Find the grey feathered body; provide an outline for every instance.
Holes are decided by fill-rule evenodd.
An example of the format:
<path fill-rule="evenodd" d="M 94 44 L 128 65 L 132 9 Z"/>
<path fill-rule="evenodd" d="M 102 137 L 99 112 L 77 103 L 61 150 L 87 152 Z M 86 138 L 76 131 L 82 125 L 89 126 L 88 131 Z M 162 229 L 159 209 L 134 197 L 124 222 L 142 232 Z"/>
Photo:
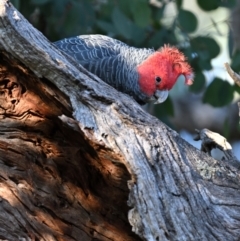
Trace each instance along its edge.
<path fill-rule="evenodd" d="M 113 87 L 120 91 L 128 94 L 141 104 L 145 103 L 150 98 L 141 92 L 138 82 L 139 77 L 136 68 L 142 62 L 155 51 L 152 49 L 141 49 L 129 46 L 122 42 L 103 35 L 82 35 L 79 36 L 61 40 L 54 43 L 57 47 L 71 56 L 89 71 L 93 73 Z"/>

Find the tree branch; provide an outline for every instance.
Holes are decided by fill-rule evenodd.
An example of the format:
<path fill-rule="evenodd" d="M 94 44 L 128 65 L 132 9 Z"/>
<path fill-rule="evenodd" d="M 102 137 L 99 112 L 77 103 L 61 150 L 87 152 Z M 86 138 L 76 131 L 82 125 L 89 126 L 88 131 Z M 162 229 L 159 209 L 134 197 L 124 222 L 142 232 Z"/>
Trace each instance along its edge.
<path fill-rule="evenodd" d="M 239 75 L 233 71 L 228 63 L 225 63 L 225 67 L 228 73 L 235 83 L 239 86 L 240 86 L 240 75 Z M 238 102 L 239 112 L 239 117 L 240 115 L 240 102 Z"/>
<path fill-rule="evenodd" d="M 240 87 L 240 75 L 239 75 L 233 71 L 229 64 L 227 63 L 224 64 L 227 71 L 230 76 L 236 84 Z"/>
<path fill-rule="evenodd" d="M 196 130 L 197 134 L 197 136 L 193 139 L 197 141 L 201 140 L 202 141 L 201 150 L 211 155 L 211 153 L 212 149 L 217 148 L 223 152 L 226 157 L 228 161 L 230 161 L 232 165 L 233 165 L 237 168 L 240 168 L 240 163 L 234 154 L 231 147 L 230 143 L 227 142 L 226 138 L 225 138 L 217 133 L 211 131 L 207 129 L 204 129 L 200 131 L 198 130 Z"/>
<path fill-rule="evenodd" d="M 174 131 L 146 112 L 131 98 L 115 90 L 87 71 L 70 57 L 56 49 L 45 37 L 29 24 L 25 18 L 6 0 L 0 0 L 0 49 L 9 63 L 20 71 L 22 77 L 27 71 L 32 78 L 17 78 L 22 88 L 19 100 L 21 107 L 9 99 L 9 107 L 5 106 L 10 114 L 3 113 L 1 135 L 0 149 L 3 154 L 7 145 L 12 147 L 7 150 L 16 158 L 2 158 L 1 181 L 1 188 L 11 191 L 1 193 L 3 206 L 0 215 L 1 224 L 0 236 L 7 239 L 17 230 L 20 238 L 58 240 L 86 240 L 140 240 L 129 231 L 126 221 L 127 209 L 125 201 L 128 195 L 128 204 L 131 209 L 127 215 L 133 231 L 143 240 L 218 240 L 229 241 L 238 240 L 240 236 L 239 170 L 229 167 L 227 163 L 217 161 L 188 144 Z M 13 213 L 17 208 L 19 219 L 12 225 Z M 21 145 L 25 145 L 27 151 L 22 153 L 19 149 Z M 21 156 L 25 156 L 24 162 L 15 161 Z M 0 103 L 1 108 L 7 102 L 2 99 Z M 32 104 L 27 112 L 22 110 Z M 45 132 L 39 123 L 45 124 Z M 26 223 L 28 228 L 23 228 L 22 223 Z M 14 128 L 9 127 L 9 123 L 14 124 Z M 65 200 L 61 209 L 61 199 Z M 5 117 L 9 122 L 3 122 Z M 34 125 L 34 118 L 38 118 Z"/>

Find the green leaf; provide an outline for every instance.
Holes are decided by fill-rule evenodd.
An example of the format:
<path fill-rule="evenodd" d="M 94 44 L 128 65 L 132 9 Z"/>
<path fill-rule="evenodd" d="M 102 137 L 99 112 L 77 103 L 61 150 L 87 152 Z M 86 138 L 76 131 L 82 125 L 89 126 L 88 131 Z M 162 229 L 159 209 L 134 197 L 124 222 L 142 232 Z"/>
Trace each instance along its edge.
<path fill-rule="evenodd" d="M 47 11 L 51 9 L 51 14 L 50 12 L 47 14 L 50 14 L 49 18 L 53 18 L 53 22 L 54 20 L 56 24 L 56 18 L 57 18 L 65 13 L 66 9 L 66 4 L 65 0 L 58 1 L 54 1 L 50 0 L 51 1 L 49 5 L 48 7 L 47 5 L 45 12 L 47 9 Z M 71 11 L 72 4 L 69 4 L 69 6 L 68 10 Z"/>
<path fill-rule="evenodd" d="M 31 0 L 31 2 L 32 4 L 41 5 L 45 4 L 51 1 L 52 0 Z"/>
<path fill-rule="evenodd" d="M 208 103 L 215 107 L 221 107 L 230 103 L 233 99 L 234 88 L 230 83 L 219 78 L 215 78 L 212 82 L 208 87 L 203 97 L 203 101 L 204 103 Z"/>
<path fill-rule="evenodd" d="M 131 39 L 132 35 L 132 24 L 131 20 L 126 17 L 120 9 L 116 7 L 113 11 L 112 14 L 112 21 L 114 25 L 114 26 L 119 34 L 123 36 L 127 39 Z"/>
<path fill-rule="evenodd" d="M 93 9 L 93 7 L 87 0 L 83 0 L 85 1 L 77 2 L 73 1 L 71 7 L 67 12 L 65 19 L 65 28 L 64 30 L 66 35 L 69 36 L 77 35 L 82 34 L 86 34 L 93 25 L 94 25 L 95 21 L 95 13 Z"/>
<path fill-rule="evenodd" d="M 207 60 L 207 59 L 211 59 L 216 57 L 220 52 L 220 48 L 216 41 L 212 38 L 203 36 L 199 36 L 199 37 L 194 38 L 190 41 L 192 48 L 193 52 L 197 52 L 200 57 Z"/>
<path fill-rule="evenodd" d="M 217 9 L 220 6 L 221 0 L 197 0 L 197 2 L 200 8 L 201 8 L 205 11 L 209 11 Z"/>
<path fill-rule="evenodd" d="M 160 8 L 156 8 L 152 9 L 152 14 L 153 12 L 152 16 L 153 14 L 152 19 L 154 21 L 159 22 L 159 20 L 160 20 L 164 17 L 164 13 L 166 8 L 166 4 L 163 3 L 162 7 Z"/>
<path fill-rule="evenodd" d="M 132 39 L 131 39 L 134 45 L 134 46 L 138 47 L 136 46 L 142 47 L 141 44 L 145 41 L 146 37 L 146 31 L 142 28 L 141 28 L 134 23 L 132 25 Z"/>
<path fill-rule="evenodd" d="M 234 85 L 234 90 L 238 93 L 240 94 L 240 86 L 239 86 L 235 84 Z"/>
<path fill-rule="evenodd" d="M 131 7 L 132 1 L 126 0 L 119 0 L 111 1 L 111 0 L 108 2 L 112 1 L 110 2 L 115 2 L 114 5 L 118 7 L 119 7 L 120 11 L 125 15 L 130 18 L 132 14 L 131 11 Z"/>
<path fill-rule="evenodd" d="M 206 81 L 205 78 L 204 74 L 202 72 L 199 72 L 195 73 L 195 76 L 193 84 L 190 86 L 190 90 L 195 93 L 198 93 L 202 91 L 205 86 Z"/>
<path fill-rule="evenodd" d="M 205 70 L 211 70 L 212 68 L 211 62 L 210 59 L 205 59 L 201 58 L 203 59 L 200 58 L 198 62 L 198 65 L 200 69 Z"/>
<path fill-rule="evenodd" d="M 151 12 L 149 2 L 146 0 L 131 0 L 131 11 L 133 18 L 134 22 L 140 27 L 146 27 L 150 24 L 151 20 Z"/>
<path fill-rule="evenodd" d="M 164 40 L 166 33 L 167 35 L 167 31 L 168 30 L 164 29 L 160 31 L 158 31 L 152 35 L 152 36 L 148 41 L 147 46 L 151 48 L 156 48 L 156 49 L 163 45 L 164 45 Z"/>
<path fill-rule="evenodd" d="M 116 3 L 112 1 L 108 1 L 108 3 L 106 4 L 100 4 L 99 8 L 96 12 L 98 13 L 98 19 L 101 20 L 107 21 L 111 20 L 111 15 L 113 10 L 116 5 Z M 91 0 L 92 4 L 94 2 Z M 99 14 L 100 13 L 102 14 Z"/>
<path fill-rule="evenodd" d="M 152 36 L 148 41 L 146 45 L 148 47 L 157 49 L 161 46 L 162 46 L 166 43 L 176 43 L 176 37 L 173 31 L 169 30 L 165 28 L 163 28 L 160 30 L 155 32 Z"/>
<path fill-rule="evenodd" d="M 197 27 L 197 23 L 198 24 L 196 16 L 191 12 L 189 11 L 180 9 L 178 16 L 178 21 L 180 26 L 183 31 L 190 33 L 195 31 Z"/>
<path fill-rule="evenodd" d="M 107 33 L 115 33 L 116 31 L 113 25 L 113 24 L 110 23 L 105 21 L 98 20 L 97 23 L 97 27 L 98 25 L 101 29 Z"/>
<path fill-rule="evenodd" d="M 178 9 L 182 7 L 182 4 L 183 0 L 176 0 L 176 4 Z"/>

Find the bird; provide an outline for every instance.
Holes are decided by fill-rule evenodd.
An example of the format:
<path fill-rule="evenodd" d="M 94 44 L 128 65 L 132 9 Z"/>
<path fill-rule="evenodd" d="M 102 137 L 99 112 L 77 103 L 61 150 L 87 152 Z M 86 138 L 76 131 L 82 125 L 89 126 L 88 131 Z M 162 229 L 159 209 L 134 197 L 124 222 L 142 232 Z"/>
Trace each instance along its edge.
<path fill-rule="evenodd" d="M 157 50 L 150 48 L 138 48 L 129 46 L 121 41 L 107 36 L 96 34 L 90 35 L 81 35 L 60 40 L 53 43 L 57 48 L 71 56 L 86 69 L 90 72 L 96 75 L 105 82 L 120 91 L 129 95 L 142 105 L 152 101 L 156 104 L 164 102 L 167 98 L 170 90 L 174 85 L 181 74 L 185 77 L 185 84 L 190 85 L 193 83 L 194 74 L 192 69 L 183 53 L 177 48 L 166 44 Z"/>

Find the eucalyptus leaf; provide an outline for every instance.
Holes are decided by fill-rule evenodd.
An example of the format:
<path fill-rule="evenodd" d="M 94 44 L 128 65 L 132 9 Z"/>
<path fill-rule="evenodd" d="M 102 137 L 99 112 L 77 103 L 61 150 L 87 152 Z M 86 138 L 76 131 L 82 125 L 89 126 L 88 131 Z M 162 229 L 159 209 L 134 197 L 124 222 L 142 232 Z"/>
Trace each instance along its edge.
<path fill-rule="evenodd" d="M 161 8 L 154 9 L 153 13 L 154 11 L 153 17 L 155 21 L 159 21 L 160 20 L 164 17 L 164 13 L 166 6 L 166 4 L 163 4 Z"/>
<path fill-rule="evenodd" d="M 183 0 L 176 0 L 176 4 L 178 8 L 181 8 L 182 6 Z"/>
<path fill-rule="evenodd" d="M 141 28 L 134 23 L 132 25 L 132 30 L 131 32 L 132 36 L 131 38 L 134 45 L 134 46 L 139 47 L 141 47 L 143 42 L 145 41 L 146 37 L 146 31 L 142 28 Z"/>
<path fill-rule="evenodd" d="M 219 78 L 215 78 L 208 87 L 203 97 L 203 102 L 206 103 L 210 104 L 215 107 L 221 107 L 228 104 L 233 100 L 234 88 L 230 83 Z"/>
<path fill-rule="evenodd" d="M 131 9 L 132 1 L 133 0 L 119 0 L 111 1 L 111 0 L 108 2 L 112 1 L 110 2 L 115 2 L 114 5 L 120 9 L 123 14 L 129 18 L 131 17 L 132 13 Z"/>
<path fill-rule="evenodd" d="M 240 93 L 240 86 L 239 86 L 235 84 L 234 85 L 234 89 L 239 95 Z"/>
<path fill-rule="evenodd" d="M 31 0 L 31 2 L 32 4 L 41 5 L 45 4 L 51 1 L 52 0 Z"/>
<path fill-rule="evenodd" d="M 127 39 L 131 39 L 132 35 L 132 23 L 130 19 L 117 7 L 113 9 L 112 16 L 112 21 L 114 25 L 114 26 L 119 34 L 123 36 Z"/>
<path fill-rule="evenodd" d="M 221 4 L 221 0 L 197 0 L 197 2 L 200 8 L 201 8 L 205 11 L 209 11 L 217 9 L 220 5 Z"/>
<path fill-rule="evenodd" d="M 214 58 L 218 56 L 220 52 L 220 48 L 217 42 L 213 38 L 209 37 L 201 36 L 199 36 L 194 38 L 190 41 L 193 51 L 199 54 L 200 55 L 205 56 L 205 59 L 210 59 Z"/>
<path fill-rule="evenodd" d="M 180 9 L 178 16 L 178 21 L 180 26 L 183 31 L 190 33 L 195 31 L 197 27 L 198 22 L 196 16 L 191 12 L 186 10 Z"/>
<path fill-rule="evenodd" d="M 93 8 L 93 6 L 85 0 L 86 1 L 77 2 L 73 2 L 71 7 L 69 11 L 68 11 L 66 15 L 65 22 L 66 30 L 65 28 L 66 33 L 68 36 L 72 36 L 82 34 L 86 34 L 90 29 L 93 25 L 95 21 L 95 14 Z"/>
<path fill-rule="evenodd" d="M 116 33 L 116 30 L 113 24 L 105 21 L 98 20 L 97 22 L 97 26 L 98 26 L 107 33 Z"/>
<path fill-rule="evenodd" d="M 131 0 L 131 11 L 133 18 L 134 22 L 140 27 L 145 27 L 149 25 L 151 21 L 151 12 L 149 2 L 146 0 Z"/>
<path fill-rule="evenodd" d="M 190 90 L 195 93 L 199 93 L 200 92 L 204 89 L 206 82 L 206 81 L 205 77 L 203 73 L 199 71 L 200 72 L 195 73 L 194 81 L 192 85 L 190 86 Z"/>

